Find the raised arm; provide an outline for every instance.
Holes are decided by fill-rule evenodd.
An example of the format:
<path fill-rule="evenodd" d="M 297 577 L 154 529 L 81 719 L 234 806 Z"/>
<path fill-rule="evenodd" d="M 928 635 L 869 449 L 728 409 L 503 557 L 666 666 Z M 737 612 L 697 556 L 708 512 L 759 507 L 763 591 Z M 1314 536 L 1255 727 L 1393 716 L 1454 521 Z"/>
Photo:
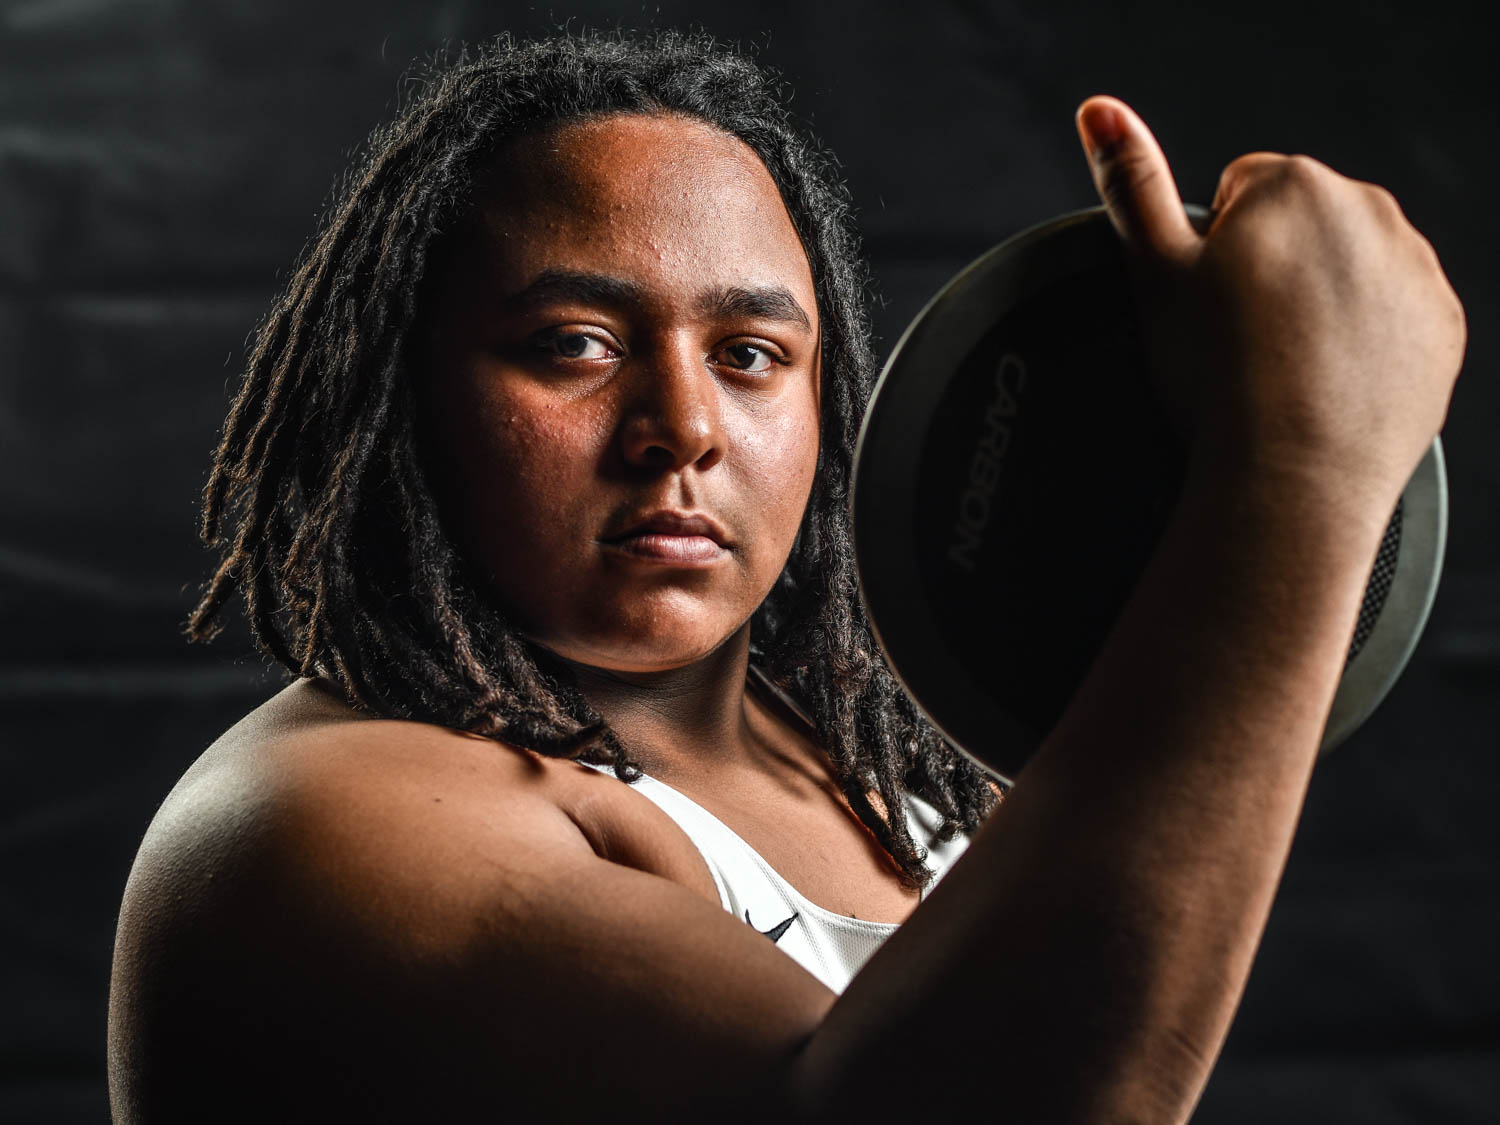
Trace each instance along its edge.
<path fill-rule="evenodd" d="M 921 1081 L 869 1088 L 869 1105 L 966 1087 L 998 1097 L 997 1118 L 1030 1122 L 1174 1122 L 1188 1118 L 1223 1041 L 1268 916 L 1380 537 L 1404 485 L 1443 422 L 1464 346 L 1463 313 L 1430 248 L 1383 189 L 1346 179 L 1307 157 L 1251 154 L 1225 169 L 1206 237 L 1189 226 L 1164 156 L 1140 119 L 1113 98 L 1085 102 L 1079 122 L 1101 194 L 1135 257 L 1153 328 L 1153 360 L 1164 394 L 1194 441 L 1189 480 L 1164 540 L 1080 690 L 1005 804 L 931 898 L 854 981 L 800 1059 L 805 1087 L 821 1107 L 839 1105 L 858 1075 L 898 1075 L 908 1049 L 964 1014 L 986 1034 L 922 1054 Z"/>

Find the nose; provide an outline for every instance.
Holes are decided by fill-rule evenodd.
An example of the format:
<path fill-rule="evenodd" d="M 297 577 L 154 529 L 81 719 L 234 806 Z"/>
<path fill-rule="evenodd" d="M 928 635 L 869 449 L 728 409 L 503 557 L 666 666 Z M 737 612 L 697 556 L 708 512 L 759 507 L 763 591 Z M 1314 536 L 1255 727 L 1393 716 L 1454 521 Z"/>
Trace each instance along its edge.
<path fill-rule="evenodd" d="M 659 349 L 634 371 L 621 430 L 621 441 L 624 457 L 631 465 L 658 471 L 673 471 L 692 466 L 707 470 L 720 460 L 724 452 L 725 438 L 721 408 L 721 388 L 701 356 L 688 346 Z"/>

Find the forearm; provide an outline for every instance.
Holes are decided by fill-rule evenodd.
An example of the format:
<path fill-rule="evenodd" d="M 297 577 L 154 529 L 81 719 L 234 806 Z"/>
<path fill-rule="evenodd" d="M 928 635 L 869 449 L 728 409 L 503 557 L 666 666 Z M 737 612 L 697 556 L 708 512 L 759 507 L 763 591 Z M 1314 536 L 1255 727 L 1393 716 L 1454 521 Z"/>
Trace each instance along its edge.
<path fill-rule="evenodd" d="M 1202 1088 L 1241 993 L 1283 866 L 1381 530 L 1381 520 L 1297 481 L 1203 475 L 1187 488 L 1168 532 L 1084 684 L 1005 804 L 940 886 L 852 984 L 803 1053 L 801 1078 L 813 1101 L 848 1103 L 866 1078 L 897 1076 L 908 1045 L 930 1040 L 934 1029 L 980 1020 L 993 1031 L 987 1039 L 941 1034 L 941 1051 L 923 1053 L 924 1090 L 974 1087 L 995 1097 L 1004 1117 L 1029 1121 L 1168 1121 L 1185 1119 Z M 864 1091 L 888 1103 L 892 1083 L 883 1079 Z"/>

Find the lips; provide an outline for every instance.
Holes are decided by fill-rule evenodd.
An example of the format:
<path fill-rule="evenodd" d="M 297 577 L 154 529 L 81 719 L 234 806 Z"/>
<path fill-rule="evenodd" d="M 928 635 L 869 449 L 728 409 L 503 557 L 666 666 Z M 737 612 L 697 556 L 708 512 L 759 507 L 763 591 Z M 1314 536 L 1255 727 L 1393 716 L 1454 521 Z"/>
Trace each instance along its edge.
<path fill-rule="evenodd" d="M 722 527 L 704 514 L 663 510 L 640 517 L 627 517 L 622 528 L 601 537 L 601 542 L 615 551 L 643 561 L 687 565 L 701 565 L 714 562 L 728 550 L 731 542 Z"/>

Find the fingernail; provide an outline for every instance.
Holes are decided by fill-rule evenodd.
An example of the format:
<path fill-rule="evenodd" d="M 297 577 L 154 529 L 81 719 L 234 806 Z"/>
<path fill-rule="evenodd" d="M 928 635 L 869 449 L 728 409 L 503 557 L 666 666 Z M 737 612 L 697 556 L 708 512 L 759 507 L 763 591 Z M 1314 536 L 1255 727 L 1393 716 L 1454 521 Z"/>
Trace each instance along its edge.
<path fill-rule="evenodd" d="M 1117 108 L 1107 103 L 1098 103 L 1091 106 L 1083 116 L 1083 128 L 1091 154 L 1096 157 L 1104 156 L 1123 139 L 1126 129 L 1124 116 Z"/>

